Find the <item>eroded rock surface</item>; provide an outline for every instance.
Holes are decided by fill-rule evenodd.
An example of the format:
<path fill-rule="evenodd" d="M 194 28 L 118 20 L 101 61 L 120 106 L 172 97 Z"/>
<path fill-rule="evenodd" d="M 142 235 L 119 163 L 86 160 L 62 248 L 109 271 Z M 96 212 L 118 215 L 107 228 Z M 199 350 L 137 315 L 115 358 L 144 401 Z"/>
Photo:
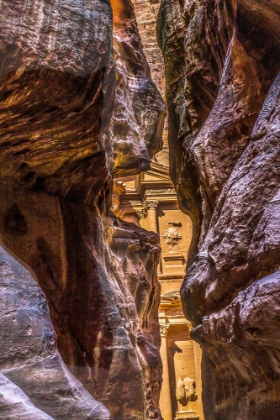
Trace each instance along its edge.
<path fill-rule="evenodd" d="M 55 418 L 62 418 L 57 411 L 45 410 L 44 399 L 52 406 L 60 404 L 66 413 L 71 409 L 77 418 L 83 418 L 78 409 L 80 403 L 67 391 L 68 398 L 64 402 L 61 396 L 65 388 L 64 369 L 71 376 L 61 359 L 61 355 L 68 368 L 83 384 L 79 393 L 88 395 L 89 401 L 81 401 L 82 406 L 94 408 L 96 404 L 85 389 L 109 409 L 112 419 L 159 418 L 158 403 L 161 380 L 161 366 L 159 351 L 160 340 L 157 313 L 160 296 L 156 273 L 159 256 L 158 236 L 115 218 L 103 219 L 96 208 L 84 207 L 70 202 L 66 203 L 46 194 L 11 190 L 1 190 L 6 196 L 7 208 L 4 199 L 1 215 L 4 244 L 34 272 L 39 283 L 48 298 L 49 307 L 56 330 L 59 353 L 54 349 L 49 358 L 45 361 L 40 342 L 22 341 L 21 329 L 18 324 L 9 325 L 13 335 L 13 341 L 9 343 L 14 354 L 7 353 L 5 362 L 9 367 L 15 354 L 23 353 L 26 359 L 23 365 L 19 362 L 7 374 L 4 366 L 2 372 L 26 393 L 29 398 L 35 393 L 35 401 L 41 398 L 40 408 Z M 15 274 L 16 283 L 8 290 L 14 305 L 22 306 L 18 298 L 21 288 L 26 291 L 25 304 L 33 306 L 31 287 L 26 287 L 24 275 L 20 272 Z M 40 291 L 45 310 L 38 314 L 46 331 L 45 322 L 51 330 L 44 333 L 54 348 L 55 339 L 44 297 Z M 27 321 L 22 335 L 30 336 L 32 331 L 37 334 L 37 319 L 34 315 L 26 318 L 21 310 L 17 318 Z M 35 382 L 41 378 L 40 370 L 43 366 L 49 373 L 41 391 Z M 1 296 L 4 309 L 10 308 L 12 317 L 13 309 L 6 293 Z M 44 361 L 31 363 L 36 344 L 38 355 Z M 6 330 L 3 313 L 1 327 L 4 336 Z M 32 279 L 34 291 L 38 294 L 40 290 Z M 104 413 L 91 418 L 108 418 Z M 17 204 L 9 205 L 17 197 Z M 56 382 L 56 387 L 52 386 L 52 381 Z M 56 403 L 56 394 L 60 399 Z"/>
<path fill-rule="evenodd" d="M 150 68 L 152 78 L 159 90 L 162 96 L 165 97 L 166 90 L 165 81 L 165 71 L 164 60 L 161 51 L 157 42 L 157 31 L 156 25 L 160 4 L 160 0 L 132 0 L 134 5 L 138 30 L 141 37 L 141 41 L 143 45 L 143 50 Z"/>
<path fill-rule="evenodd" d="M 1 109 L 0 115 L 1 133 L 1 174 L 16 180 L 24 187 L 30 187 L 67 197 L 79 194 L 83 201 L 92 199 L 108 175 L 105 171 L 98 173 L 96 162 L 102 160 L 105 167 L 105 150 L 109 150 L 110 144 L 106 133 L 113 109 L 114 79 L 111 39 L 112 25 L 111 9 L 109 1 L 94 1 L 86 6 L 80 2 L 39 2 L 34 0 L 30 2 L 19 2 L 1 1 L 0 19 L 1 31 L 0 41 L 1 61 L 1 76 L 0 87 Z M 90 189 L 87 181 L 90 176 L 92 180 Z"/>
<path fill-rule="evenodd" d="M 47 0 L 22 2 L 0 1 L 0 166 L 0 185 L 1 194 L 0 219 L 1 243 L 32 272 L 45 296 L 33 282 L 31 288 L 39 294 L 37 303 L 24 297 L 27 312 L 31 318 L 26 330 L 27 340 L 20 342 L 23 334 L 16 324 L 11 329 L 15 341 L 19 343 L 18 353 L 24 352 L 19 362 L 11 353 L 3 353 L 9 366 L 2 369 L 3 405 L 10 418 L 23 418 L 28 415 L 40 418 L 107 418 L 109 409 L 111 418 L 128 420 L 150 418 L 160 419 L 158 404 L 161 375 L 161 366 L 158 349 L 160 341 L 157 314 L 159 294 L 156 272 L 159 252 L 158 237 L 109 216 L 111 202 L 113 174 L 137 173 L 148 167 L 150 159 L 160 148 L 164 113 L 163 101 L 151 78 L 149 68 L 143 54 L 132 3 L 128 1 L 118 2 L 119 10 L 107 0 L 51 2 Z M 16 284 L 9 292 L 14 306 L 26 277 L 33 281 L 29 274 L 15 274 Z M 5 393 L 14 389 L 23 411 L 17 411 Z M 41 300 L 48 303 L 51 320 L 46 305 L 43 312 L 32 314 L 33 306 L 40 305 Z M 40 348 L 41 330 L 46 331 L 50 343 Z M 46 373 L 46 381 L 36 386 L 41 377 L 42 365 Z M 35 326 L 42 329 L 33 336 Z M 3 302 L 9 305 L 9 300 L 4 297 Z M 14 357 L 18 365 L 12 367 Z M 115 44 L 113 49 L 113 25 Z"/>
<path fill-rule="evenodd" d="M 150 169 L 150 160 L 160 149 L 162 145 L 162 134 L 165 112 L 165 106 L 162 98 L 151 78 L 150 68 L 143 53 L 143 49 L 137 26 L 134 8 L 132 0 L 112 0 L 114 29 L 114 48 L 116 67 L 116 99 L 112 124 L 112 129 L 114 140 L 114 172 L 116 177 L 138 173 Z"/>
<path fill-rule="evenodd" d="M 24 186 L 31 187 L 70 198 L 78 194 L 83 201 L 91 201 L 109 174 L 98 171 L 96 162 L 102 161 L 104 166 L 108 166 L 108 156 L 112 167 L 113 156 L 110 149 L 115 148 L 115 173 L 125 169 L 137 173 L 148 167 L 150 159 L 160 148 L 164 109 L 163 101 L 151 80 L 149 68 L 143 54 L 132 5 L 129 1 L 123 3 L 124 16 L 116 11 L 114 27 L 115 41 L 115 61 L 113 57 L 112 34 L 112 12 L 109 0 L 83 3 L 79 1 L 65 1 L 57 3 L 48 1 L 12 2 L 2 0 L 0 4 L 0 48 L 1 54 L 0 87 L 1 109 L 0 117 L 1 131 L 1 159 L 2 173 L 17 180 Z M 114 120 L 111 124 L 114 137 L 114 142 L 108 130 L 114 108 Z M 117 70 L 117 87 L 115 96 L 115 62 Z M 91 189 L 88 181 L 90 177 Z"/>
<path fill-rule="evenodd" d="M 186 315 L 196 327 L 193 334 L 203 347 L 204 410 L 206 419 L 259 420 L 266 416 L 279 418 L 279 345 L 277 321 L 279 317 L 278 299 L 279 239 L 279 156 L 280 118 L 279 114 L 280 82 L 279 28 L 280 6 L 278 1 L 187 1 L 183 2 L 164 0 L 161 6 L 158 31 L 166 66 L 172 176 L 177 188 L 181 208 L 191 216 L 194 224 L 194 236 L 187 275 L 181 292 Z"/>
<path fill-rule="evenodd" d="M 103 402 L 110 411 L 112 419 L 131 419 L 151 415 L 160 418 L 157 407 L 161 380 L 161 366 L 158 348 L 160 343 L 157 310 L 160 296 L 156 273 L 159 256 L 158 236 L 114 217 L 108 218 L 102 217 L 97 208 L 69 202 L 41 193 L 9 189 L 5 185 L 2 190 L 3 201 L 0 213 L 2 237 L 6 247 L 26 264 L 35 274 L 38 282 L 48 299 L 50 311 L 56 330 L 59 350 L 66 365 L 96 399 Z M 16 198 L 16 204 L 9 205 Z M 15 335 L 19 331 L 15 327 Z M 28 375 L 28 367 L 24 374 Z"/>

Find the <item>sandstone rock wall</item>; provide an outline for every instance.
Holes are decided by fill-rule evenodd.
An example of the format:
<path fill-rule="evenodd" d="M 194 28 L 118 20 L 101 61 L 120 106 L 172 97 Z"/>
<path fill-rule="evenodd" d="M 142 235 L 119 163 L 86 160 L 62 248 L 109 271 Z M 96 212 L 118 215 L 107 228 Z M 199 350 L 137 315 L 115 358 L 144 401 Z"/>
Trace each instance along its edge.
<path fill-rule="evenodd" d="M 113 174 L 137 173 L 149 166 L 149 160 L 160 148 L 165 105 L 150 76 L 150 72 L 141 47 L 132 3 L 125 1 L 112 9 L 109 1 L 30 1 L 16 2 L 1 0 L 0 5 L 0 165 L 0 188 L 1 192 L 0 221 L 1 244 L 32 273 L 33 277 L 21 267 L 14 272 L 14 265 L 3 263 L 5 289 L 0 329 L 5 336 L 6 315 L 22 299 L 25 315 L 23 325 L 11 323 L 12 345 L 18 352 L 1 350 L 0 354 L 6 362 L 0 370 L 4 412 L 13 419 L 33 416 L 38 419 L 89 418 L 107 419 L 110 411 L 111 420 L 159 418 L 158 402 L 161 379 L 161 366 L 158 349 L 160 341 L 157 314 L 159 295 L 156 271 L 159 255 L 158 236 L 109 216 Z M 8 397 L 12 388 L 21 407 Z M 32 296 L 22 291 L 25 280 Z M 44 295 L 33 280 L 36 279 Z"/>
<path fill-rule="evenodd" d="M 143 46 L 143 50 L 150 68 L 152 78 L 159 90 L 162 96 L 165 97 L 166 90 L 165 77 L 165 71 L 164 60 L 160 49 L 158 45 L 157 38 L 156 23 L 160 5 L 160 0 L 133 0 L 137 22 L 137 25 Z"/>
<path fill-rule="evenodd" d="M 280 411 L 279 394 L 279 341 L 278 337 L 279 233 L 279 140 L 280 136 L 279 97 L 280 81 L 279 28 L 280 6 L 278 1 L 229 1 L 211 0 L 175 1 L 163 0 L 158 23 L 158 33 L 166 65 L 172 177 L 176 186 L 181 207 L 192 218 L 194 225 L 194 236 L 187 274 L 181 293 L 186 316 L 194 324 L 193 336 L 203 347 L 203 398 L 206 419 L 233 420 L 259 420 L 265 417 L 277 419 Z"/>
<path fill-rule="evenodd" d="M 39 287 L 28 271 L 23 267 L 0 246 L 0 262 L 1 299 L 0 303 L 1 317 L 1 371 L 0 388 L 1 392 L 0 413 L 1 419 L 93 419 L 109 419 L 109 413 L 101 404 L 96 402 L 66 367 L 57 349 L 55 333 L 50 319 L 47 302 Z"/>
<path fill-rule="evenodd" d="M 143 51 L 149 65 L 152 79 L 164 99 L 166 95 L 166 89 L 165 68 L 163 56 L 158 44 L 157 29 L 157 20 L 160 4 L 160 0 L 133 0 L 138 31 L 141 37 L 141 42 L 143 46 Z M 165 118 L 163 134 L 162 133 L 163 148 L 168 149 L 168 118 L 166 114 Z M 161 151 L 161 156 L 166 155 L 167 151 Z"/>
<path fill-rule="evenodd" d="M 158 349 L 160 341 L 157 319 L 157 309 L 159 302 L 159 286 L 156 275 L 156 268 L 159 257 L 158 236 L 114 218 L 104 218 L 96 207 L 85 206 L 41 193 L 11 189 L 4 186 L 1 193 L 6 198 L 1 201 L 2 239 L 5 246 L 31 269 L 48 300 L 50 313 L 56 330 L 58 348 L 65 364 L 91 394 L 110 410 L 111 418 L 124 419 L 143 418 L 145 410 L 159 418 L 157 410 L 159 390 L 161 381 L 161 368 Z M 15 341 L 20 339 L 18 329 L 15 327 Z M 22 389 L 30 397 L 23 384 Z M 25 375 L 29 375 L 27 366 Z"/>
<path fill-rule="evenodd" d="M 137 26 L 133 2 L 129 0 L 112 0 L 114 29 L 114 48 L 116 67 L 116 99 L 112 124 L 115 151 L 114 158 L 115 176 L 119 177 L 150 169 L 150 160 L 162 146 L 162 134 L 165 112 L 165 106 L 161 96 L 151 78 L 150 68 L 143 53 L 143 49 Z"/>

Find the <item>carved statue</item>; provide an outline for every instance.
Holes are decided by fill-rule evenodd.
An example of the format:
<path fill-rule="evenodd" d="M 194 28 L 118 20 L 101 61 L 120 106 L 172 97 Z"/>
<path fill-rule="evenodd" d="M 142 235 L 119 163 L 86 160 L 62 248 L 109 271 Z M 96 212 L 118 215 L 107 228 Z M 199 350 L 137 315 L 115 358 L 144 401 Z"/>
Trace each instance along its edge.
<path fill-rule="evenodd" d="M 166 244 L 170 244 L 172 248 L 175 244 L 177 244 L 180 239 L 182 239 L 182 234 L 179 232 L 177 227 L 178 227 L 182 226 L 180 222 L 168 222 L 169 227 L 167 229 L 166 233 L 163 235 L 162 236 L 165 240 L 166 238 Z"/>
<path fill-rule="evenodd" d="M 189 401 L 196 401 L 197 399 L 197 394 L 195 390 L 196 386 L 194 379 L 193 379 L 189 377 L 185 377 L 183 380 L 180 376 L 179 379 L 177 383 L 176 394 L 176 398 L 178 402 L 184 406 L 186 406 L 187 405 Z"/>

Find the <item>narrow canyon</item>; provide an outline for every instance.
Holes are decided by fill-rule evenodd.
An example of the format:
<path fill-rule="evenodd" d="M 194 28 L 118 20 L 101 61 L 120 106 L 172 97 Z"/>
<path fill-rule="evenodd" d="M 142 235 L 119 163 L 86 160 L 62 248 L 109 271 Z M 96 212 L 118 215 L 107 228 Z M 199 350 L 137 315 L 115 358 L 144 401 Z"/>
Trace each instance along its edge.
<path fill-rule="evenodd" d="M 249 420 L 280 420 L 280 264 L 279 259 L 280 247 L 280 5 L 277 0 L 0 0 L 0 338 L 0 420 Z"/>

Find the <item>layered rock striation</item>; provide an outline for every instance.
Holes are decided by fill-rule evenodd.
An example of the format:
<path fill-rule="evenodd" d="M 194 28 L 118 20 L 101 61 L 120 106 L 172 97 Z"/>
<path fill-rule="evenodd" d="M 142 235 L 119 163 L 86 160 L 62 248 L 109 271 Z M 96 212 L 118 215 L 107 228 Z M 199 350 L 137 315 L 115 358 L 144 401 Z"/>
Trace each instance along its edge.
<path fill-rule="evenodd" d="M 279 249 L 279 136 L 280 118 L 279 114 L 280 82 L 279 27 L 280 9 L 279 2 L 255 0 L 251 2 L 241 1 L 175 1 L 163 0 L 158 22 L 158 34 L 166 65 L 169 124 L 169 139 L 171 151 L 171 175 L 176 186 L 181 207 L 193 219 L 194 235 L 187 274 L 181 293 L 186 316 L 194 324 L 193 337 L 201 344 L 203 351 L 203 398 L 206 419 L 238 419 L 259 420 L 266 416 L 279 418 L 279 343 L 278 335 L 279 265 L 278 257 Z"/>
<path fill-rule="evenodd" d="M 151 79 L 149 68 L 143 54 L 131 1 L 118 2 L 118 7 L 106 0 L 53 2 L 47 1 L 12 2 L 3 0 L 0 4 L 0 162 L 1 166 L 0 179 L 1 200 L 0 221 L 1 243 L 22 265 L 3 257 L 3 291 L 1 322 L 5 346 L 1 351 L 1 386 L 3 419 L 30 418 L 46 419 L 83 418 L 98 419 L 129 419 L 160 418 L 158 403 L 161 378 L 161 366 L 158 349 L 160 341 L 157 314 L 159 291 L 156 274 L 159 253 L 158 236 L 110 216 L 113 174 L 138 173 L 148 167 L 151 156 L 161 148 L 161 135 L 165 109 L 160 95 Z M 4 334 L 11 328 L 11 342 Z M 12 389 L 16 399 L 9 398 Z"/>
<path fill-rule="evenodd" d="M 146 416 L 146 412 L 160 418 L 157 410 L 161 376 L 161 368 L 158 349 L 160 342 L 157 312 L 160 296 L 156 273 L 159 256 L 158 236 L 112 217 L 106 218 L 102 216 L 96 207 L 87 206 L 62 200 L 44 193 L 9 189 L 5 186 L 1 193 L 7 197 L 2 202 L 1 218 L 2 224 L 2 239 L 5 246 L 31 269 L 48 300 L 48 306 L 56 332 L 58 348 L 64 362 L 73 374 L 83 383 L 86 390 L 110 410 L 111 418 L 120 419 L 129 419 Z M 15 328 L 15 340 L 20 340 L 19 331 Z M 23 381 L 21 388 L 29 396 Z M 28 366 L 24 374 L 28 377 Z M 27 344 L 20 351 L 26 351 Z M 16 197 L 17 202 L 10 205 Z M 14 383 L 18 385 L 16 375 Z M 16 280 L 21 282 L 21 275 Z"/>
<path fill-rule="evenodd" d="M 114 54 L 116 66 L 116 91 L 114 112 L 112 122 L 112 129 L 114 141 L 114 172 L 116 177 L 124 176 L 138 173 L 149 169 L 151 159 L 162 147 L 162 134 L 165 112 L 165 107 L 162 98 L 151 77 L 151 71 L 143 51 L 141 40 L 138 30 L 135 11 L 131 0 L 112 0 L 114 29 Z"/>
<path fill-rule="evenodd" d="M 157 37 L 157 24 L 156 24 L 160 6 L 160 0 L 133 0 L 138 31 L 141 37 L 143 47 L 143 51 L 146 57 L 150 70 L 152 79 L 156 85 L 164 99 L 166 95 L 166 89 L 165 68 L 163 56 L 158 44 Z M 168 161 L 168 117 L 166 114 L 164 122 L 164 129 L 162 134 L 163 150 L 159 151 L 160 155 L 153 156 L 155 159 L 160 161 L 162 158 Z"/>
<path fill-rule="evenodd" d="M 165 77 L 165 71 L 164 60 L 161 51 L 157 42 L 157 17 L 159 12 L 160 2 L 159 0 L 133 0 L 138 29 L 143 46 L 143 51 L 147 59 L 151 73 L 152 79 L 158 88 L 162 96 L 165 97 L 166 90 Z"/>

